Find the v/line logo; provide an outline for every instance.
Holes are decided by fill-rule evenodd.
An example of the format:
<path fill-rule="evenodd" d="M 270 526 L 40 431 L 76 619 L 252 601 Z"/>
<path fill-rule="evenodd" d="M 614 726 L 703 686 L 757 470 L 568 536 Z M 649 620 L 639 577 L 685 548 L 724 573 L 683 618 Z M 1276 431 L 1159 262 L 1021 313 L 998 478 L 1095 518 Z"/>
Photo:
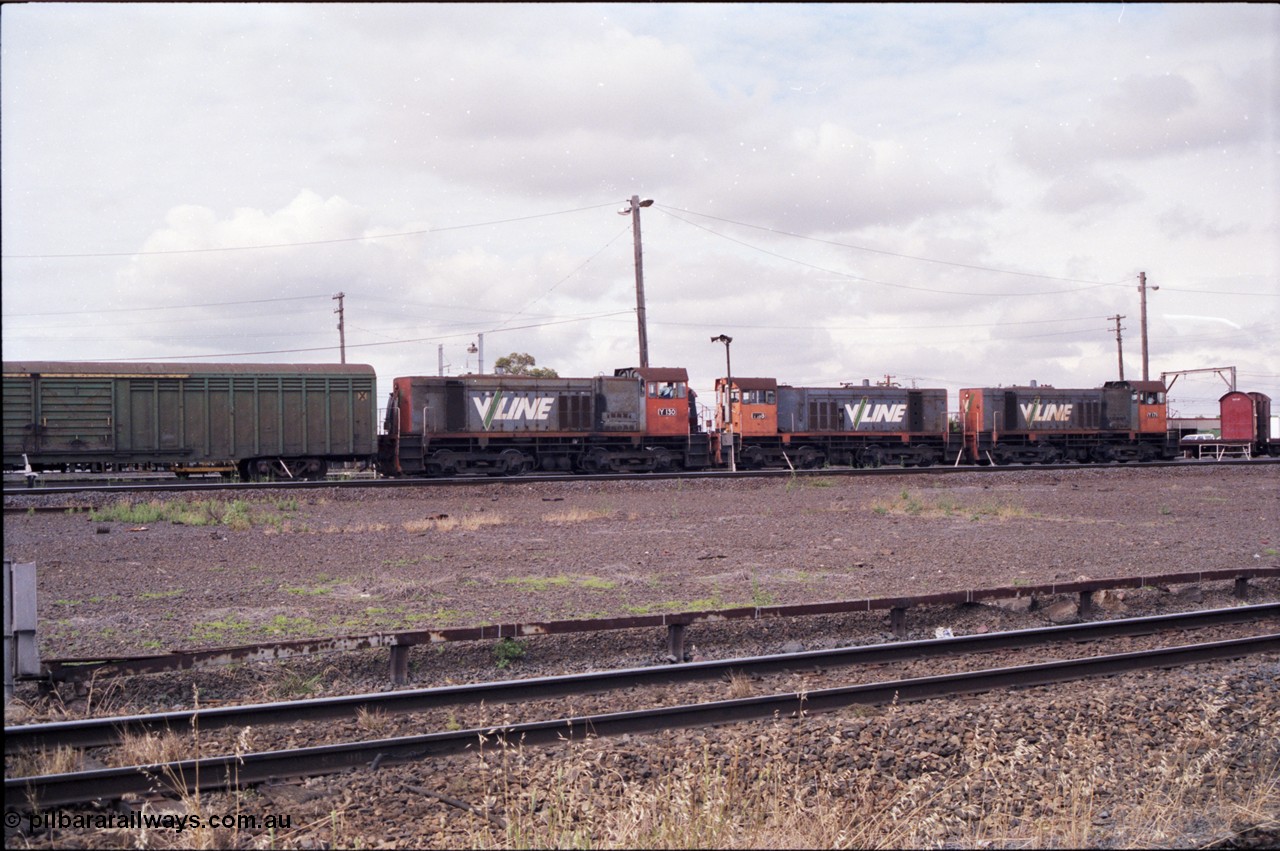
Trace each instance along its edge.
<path fill-rule="evenodd" d="M 888 404 L 884 403 L 872 404 L 864 397 L 857 407 L 850 403 L 845 404 L 845 410 L 854 431 L 858 429 L 862 423 L 901 423 L 905 418 L 907 407 L 905 403 Z"/>
<path fill-rule="evenodd" d="M 485 430 L 489 430 L 494 421 L 502 422 L 524 420 L 535 421 L 545 421 L 549 418 L 555 399 L 549 396 L 507 396 L 501 391 L 485 396 L 474 397 L 473 401 L 482 420 Z"/>
<path fill-rule="evenodd" d="M 1032 403 L 1022 403 L 1020 408 L 1027 423 L 1042 422 L 1071 422 L 1074 404 L 1070 403 L 1055 403 L 1043 404 L 1037 401 Z"/>

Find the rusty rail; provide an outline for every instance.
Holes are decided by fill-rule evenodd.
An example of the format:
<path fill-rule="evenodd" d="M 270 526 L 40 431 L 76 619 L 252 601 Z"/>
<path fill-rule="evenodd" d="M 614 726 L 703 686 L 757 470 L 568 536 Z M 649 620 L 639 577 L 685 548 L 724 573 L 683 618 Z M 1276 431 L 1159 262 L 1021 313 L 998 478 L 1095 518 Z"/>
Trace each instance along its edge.
<path fill-rule="evenodd" d="M 292 750 L 214 756 L 164 764 L 140 765 L 54 775 L 5 778 L 5 797 L 15 808 L 46 809 L 91 801 L 120 799 L 124 795 L 242 788 L 282 777 L 317 776 L 365 766 L 375 769 L 470 750 L 483 741 L 493 748 L 516 743 L 522 746 L 547 746 L 565 741 L 748 721 L 902 701 L 917 701 L 1010 688 L 1051 684 L 1159 667 L 1175 667 L 1280 650 L 1280 633 L 1240 639 L 1006 668 L 999 668 L 912 679 L 606 714 L 368 741 L 324 745 Z"/>
<path fill-rule="evenodd" d="M 924 595 L 890 597 L 623 617 L 500 624 L 381 633 L 370 635 L 296 640 L 196 650 L 178 650 L 155 655 L 43 660 L 40 678 L 57 682 L 79 682 L 96 676 L 139 674 L 215 667 L 240 662 L 279 660 L 326 652 L 389 648 L 391 679 L 397 685 L 407 682 L 409 649 L 416 646 L 456 641 L 478 641 L 587 632 L 660 627 L 668 631 L 668 658 L 674 662 L 684 661 L 684 635 L 690 625 L 735 620 L 757 620 L 889 610 L 892 629 L 899 638 L 906 637 L 906 611 L 913 607 L 962 604 L 998 600 L 1073 594 L 1079 595 L 1082 612 L 1087 612 L 1091 593 L 1101 590 L 1201 583 L 1212 581 L 1233 581 L 1235 596 L 1246 598 L 1250 578 L 1280 576 L 1280 566 L 1189 572 L 936 593 Z"/>
<path fill-rule="evenodd" d="M 139 736 L 165 731 L 181 734 L 235 727 L 351 719 L 363 712 L 402 714 L 453 706 L 504 703 L 511 704 L 662 685 L 720 680 L 735 674 L 750 677 L 799 671 L 823 671 L 854 666 L 877 665 L 1006 650 L 1024 651 L 1039 647 L 1245 623 L 1280 625 L 1280 601 L 1264 604 L 935 639 L 852 646 L 795 653 L 694 662 L 680 666 L 664 665 L 481 683 L 344 695 L 272 703 L 208 707 L 129 716 L 100 717 L 5 727 L 5 755 L 45 748 L 86 748 L 117 744 L 127 736 Z"/>

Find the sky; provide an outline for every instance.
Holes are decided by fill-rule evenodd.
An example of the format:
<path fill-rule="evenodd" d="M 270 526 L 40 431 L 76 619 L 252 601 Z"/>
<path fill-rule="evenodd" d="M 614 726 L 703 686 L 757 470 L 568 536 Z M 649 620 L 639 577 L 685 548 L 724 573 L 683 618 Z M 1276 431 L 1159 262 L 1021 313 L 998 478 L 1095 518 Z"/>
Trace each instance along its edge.
<path fill-rule="evenodd" d="M 954 410 L 960 388 L 1028 384 L 1091 388 L 1119 377 L 1118 315 L 1125 379 L 1142 379 L 1140 274 L 1145 274 L 1150 378 L 1180 371 L 1169 396 L 1175 416 L 1214 415 L 1233 367 L 1239 389 L 1280 395 L 1280 6 L 1259 4 L 832 4 L 41 4 L 0 6 L 0 183 L 4 360 L 44 360 L 337 363 L 342 357 L 336 310 L 341 303 L 346 362 L 374 365 L 384 401 L 393 376 L 491 371 L 495 358 L 521 351 L 564 376 L 591 376 L 638 364 L 637 285 L 631 197 L 654 201 L 639 213 L 650 366 L 686 367 L 704 405 L 729 356 L 733 374 L 814 387 L 879 381 L 950 390 Z"/>

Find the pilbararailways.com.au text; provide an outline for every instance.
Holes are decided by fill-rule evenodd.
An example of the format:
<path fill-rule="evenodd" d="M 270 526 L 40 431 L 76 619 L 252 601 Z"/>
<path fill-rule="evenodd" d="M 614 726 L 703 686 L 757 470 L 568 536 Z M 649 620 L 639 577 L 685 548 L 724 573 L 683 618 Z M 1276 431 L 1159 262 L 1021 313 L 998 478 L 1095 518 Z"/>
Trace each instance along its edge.
<path fill-rule="evenodd" d="M 167 829 L 179 832 L 209 828 L 252 831 L 290 829 L 292 820 L 291 814 L 259 814 L 241 813 L 230 815 L 210 815 L 143 812 L 105 813 L 71 813 L 54 810 L 40 813 L 21 813 L 10 811 L 5 814 L 5 826 L 14 830 L 24 823 L 31 833 L 51 829 Z"/>

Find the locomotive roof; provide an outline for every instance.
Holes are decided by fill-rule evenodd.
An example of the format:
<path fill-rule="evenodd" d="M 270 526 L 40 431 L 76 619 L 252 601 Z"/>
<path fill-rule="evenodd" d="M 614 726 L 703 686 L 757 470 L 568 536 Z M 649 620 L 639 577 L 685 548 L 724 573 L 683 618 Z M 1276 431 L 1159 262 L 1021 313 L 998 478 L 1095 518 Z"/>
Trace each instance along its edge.
<path fill-rule="evenodd" d="M 688 374 L 686 368 L 633 367 L 615 369 L 614 377 L 639 377 L 646 381 L 677 382 L 688 382 Z"/>
<path fill-rule="evenodd" d="M 3 363 L 4 376 L 38 375 L 64 377 L 95 376 L 126 377 L 183 377 L 188 375 L 321 374 L 373 374 L 373 368 L 365 364 L 322 364 L 174 363 L 169 362 L 125 363 L 38 361 L 7 361 Z"/>
<path fill-rule="evenodd" d="M 734 386 L 741 390 L 770 390 L 778 388 L 778 384 L 776 378 L 742 377 L 733 377 L 732 380 Z M 716 387 L 723 386 L 726 380 L 725 378 L 716 378 Z"/>
<path fill-rule="evenodd" d="M 976 388 L 962 388 L 961 392 L 1000 392 L 1011 391 L 1034 392 L 1046 391 L 1063 392 L 1074 392 L 1097 391 L 1099 387 L 1074 387 L 1062 388 L 1048 384 L 1038 384 L 1034 385 L 1011 385 Z M 1122 388 L 1134 390 L 1141 392 L 1167 392 L 1166 386 L 1161 381 L 1106 381 L 1100 389 L 1115 388 Z"/>
<path fill-rule="evenodd" d="M 1105 382 L 1104 386 L 1109 387 L 1121 387 L 1126 386 L 1134 390 L 1145 392 L 1165 392 L 1167 388 L 1162 381 L 1139 381 L 1113 381 Z"/>

